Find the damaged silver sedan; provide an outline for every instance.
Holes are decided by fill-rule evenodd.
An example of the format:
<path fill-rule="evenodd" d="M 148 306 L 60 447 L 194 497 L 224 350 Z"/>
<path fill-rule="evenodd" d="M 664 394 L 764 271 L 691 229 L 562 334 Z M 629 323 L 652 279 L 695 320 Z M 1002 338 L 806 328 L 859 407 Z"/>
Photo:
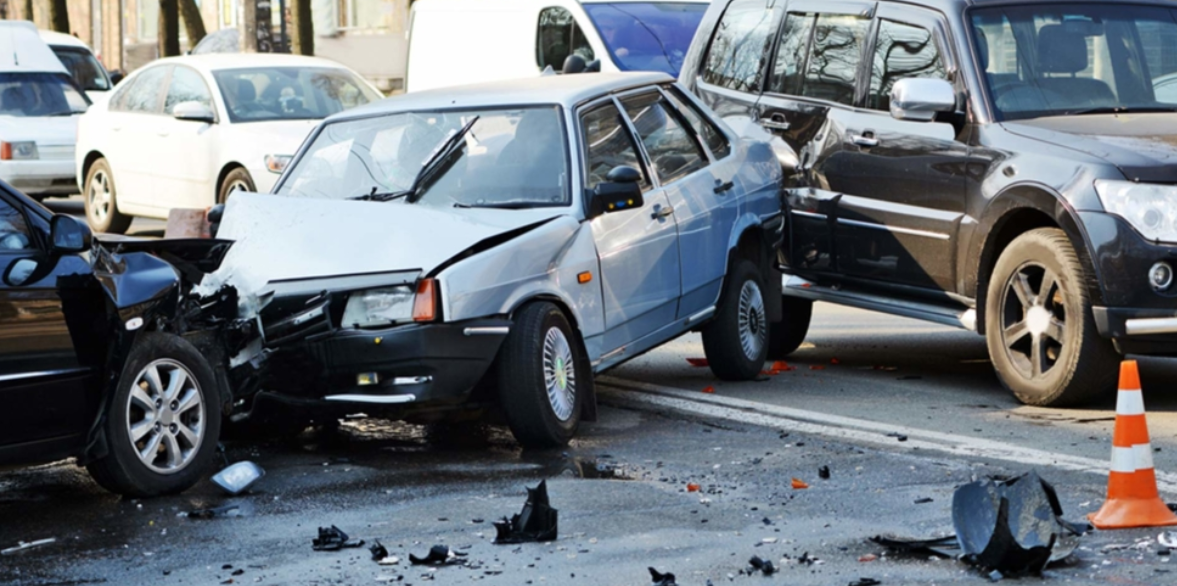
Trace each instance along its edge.
<path fill-rule="evenodd" d="M 235 242 L 218 270 L 205 278 L 197 293 L 238 299 L 238 320 L 256 334 L 230 350 L 230 374 L 238 396 L 252 397 L 235 405 L 234 419 L 263 418 L 270 408 L 325 419 L 356 412 L 415 420 L 433 420 L 500 407 L 519 443 L 536 447 L 566 445 L 582 420 L 594 418 L 593 376 L 691 330 L 701 330 L 713 372 L 725 380 L 757 377 L 766 356 L 771 324 L 780 319 L 776 250 L 781 231 L 780 166 L 768 144 L 743 141 L 667 76 L 659 74 L 596 74 L 522 80 L 400 96 L 329 118 L 312 133 L 270 195 L 236 193 L 225 206 L 216 237 Z"/>

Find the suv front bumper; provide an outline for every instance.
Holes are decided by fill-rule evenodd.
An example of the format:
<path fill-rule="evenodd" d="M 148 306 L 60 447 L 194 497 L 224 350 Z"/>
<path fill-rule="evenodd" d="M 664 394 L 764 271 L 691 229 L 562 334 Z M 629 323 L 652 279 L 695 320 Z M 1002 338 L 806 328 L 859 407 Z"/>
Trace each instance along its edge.
<path fill-rule="evenodd" d="M 1177 356 L 1177 308 L 1170 310 L 1131 308 L 1114 308 L 1093 306 L 1092 310 L 1098 331 L 1105 337 L 1112 338 L 1122 352 L 1151 355 Z"/>

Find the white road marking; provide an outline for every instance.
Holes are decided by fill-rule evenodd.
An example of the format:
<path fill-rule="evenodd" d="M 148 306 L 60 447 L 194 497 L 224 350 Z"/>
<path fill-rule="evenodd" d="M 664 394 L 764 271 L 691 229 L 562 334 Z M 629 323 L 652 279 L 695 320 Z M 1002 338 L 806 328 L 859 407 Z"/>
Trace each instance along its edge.
<path fill-rule="evenodd" d="M 611 376 L 599 376 L 596 380 L 601 387 L 599 393 L 619 402 L 666 409 L 698 415 L 831 438 L 851 442 L 879 445 L 901 450 L 932 450 L 963 457 L 988 458 L 1014 462 L 1028 467 L 1045 466 L 1100 475 L 1106 478 L 1111 464 L 1111 445 L 1108 460 L 1099 460 L 1026 447 L 998 441 L 934 431 L 812 411 L 785 407 L 622 379 Z M 1163 493 L 1177 494 L 1177 474 L 1157 471 L 1158 488 Z M 900 442 L 885 434 L 900 434 L 908 437 L 908 441 Z"/>

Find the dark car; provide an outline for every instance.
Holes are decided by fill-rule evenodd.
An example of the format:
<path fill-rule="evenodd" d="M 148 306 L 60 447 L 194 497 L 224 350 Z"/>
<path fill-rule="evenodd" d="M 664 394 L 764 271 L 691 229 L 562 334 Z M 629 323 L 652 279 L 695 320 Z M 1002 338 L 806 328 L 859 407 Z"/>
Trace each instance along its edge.
<path fill-rule="evenodd" d="M 1173 287 L 1177 245 L 1177 98 L 1167 87 L 1177 69 L 1177 2 L 1014 2 L 1003 0 L 822 1 L 810 0 L 717 0 L 705 16 L 679 79 L 745 134 L 773 134 L 786 174 L 789 232 L 780 260 L 785 272 L 786 318 L 773 333 L 777 358 L 797 348 L 807 331 L 812 301 L 821 300 L 957 326 L 984 334 L 1000 381 L 1025 403 L 1068 406 L 1097 398 L 1115 387 L 1117 362 L 1123 352 L 1177 356 L 1177 287 Z"/>
<path fill-rule="evenodd" d="M 0 405 L 0 469 L 76 457 L 100 485 L 111 491 L 132 496 L 149 496 L 183 491 L 202 477 L 214 457 L 221 424 L 222 407 L 232 400 L 223 367 L 226 330 L 217 323 L 215 309 L 190 307 L 184 294 L 192 279 L 215 267 L 230 244 L 219 241 L 124 242 L 92 243 L 88 225 L 68 215 L 55 215 L 0 181 Z"/>

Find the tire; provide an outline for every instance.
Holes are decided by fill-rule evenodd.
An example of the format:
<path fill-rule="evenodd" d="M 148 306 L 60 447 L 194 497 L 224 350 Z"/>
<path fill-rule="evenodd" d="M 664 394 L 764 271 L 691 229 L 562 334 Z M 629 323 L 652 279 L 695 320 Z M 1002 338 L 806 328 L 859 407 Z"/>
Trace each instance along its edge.
<path fill-rule="evenodd" d="M 256 191 L 256 186 L 247 170 L 241 167 L 237 167 L 230 171 L 223 180 L 218 188 L 218 192 L 217 203 L 223 204 L 227 202 L 233 191 L 240 190 L 251 192 Z"/>
<path fill-rule="evenodd" d="M 95 232 L 101 232 L 121 234 L 125 233 L 130 226 L 133 218 L 120 212 L 117 203 L 117 192 L 109 164 L 105 158 L 99 158 L 91 166 L 86 176 L 83 194 L 87 221 Z"/>
<path fill-rule="evenodd" d="M 523 307 L 516 315 L 512 329 L 505 340 L 497 358 L 497 384 L 500 402 L 508 424 L 517 441 L 526 448 L 551 448 L 566 446 L 578 429 L 583 400 L 591 381 L 592 374 L 587 358 L 572 327 L 560 308 L 550 302 L 536 302 Z"/>
<path fill-rule="evenodd" d="M 990 357 L 1001 383 L 1025 404 L 1041 406 L 1068 406 L 1084 404 L 1109 395 L 1116 387 L 1119 357 L 1111 342 L 1098 334 L 1085 284 L 1090 280 L 1066 234 L 1057 228 L 1043 228 L 1030 231 L 1014 239 L 1001 254 L 990 277 L 986 302 L 986 336 Z"/>
<path fill-rule="evenodd" d="M 769 325 L 769 334 L 767 358 L 771 360 L 780 360 L 786 358 L 800 347 L 806 337 L 811 320 L 813 304 L 812 300 L 788 296 L 784 296 L 782 300 L 782 321 Z"/>
<path fill-rule="evenodd" d="M 86 466 L 94 479 L 107 490 L 131 497 L 148 497 L 178 493 L 192 486 L 204 476 L 215 457 L 221 426 L 221 399 L 211 367 L 192 345 L 178 336 L 160 333 L 145 333 L 140 335 L 129 355 L 109 405 L 103 425 L 108 447 L 108 454 Z M 132 428 L 138 424 L 148 425 L 136 443 L 132 441 Z M 153 441 L 158 450 L 145 458 L 140 455 Z M 150 384 L 149 371 L 154 371 L 157 384 Z M 155 427 L 146 422 L 154 415 L 157 421 Z M 172 391 L 173 381 L 182 381 L 179 388 Z M 169 398 L 166 394 L 170 391 L 177 395 Z"/>
<path fill-rule="evenodd" d="M 764 288 L 761 275 L 754 263 L 746 259 L 739 259 L 733 265 L 724 285 L 715 318 L 702 329 L 702 337 L 705 354 L 713 374 L 722 380 L 735 381 L 751 380 L 759 377 L 767 356 L 769 331 L 763 296 Z"/>

